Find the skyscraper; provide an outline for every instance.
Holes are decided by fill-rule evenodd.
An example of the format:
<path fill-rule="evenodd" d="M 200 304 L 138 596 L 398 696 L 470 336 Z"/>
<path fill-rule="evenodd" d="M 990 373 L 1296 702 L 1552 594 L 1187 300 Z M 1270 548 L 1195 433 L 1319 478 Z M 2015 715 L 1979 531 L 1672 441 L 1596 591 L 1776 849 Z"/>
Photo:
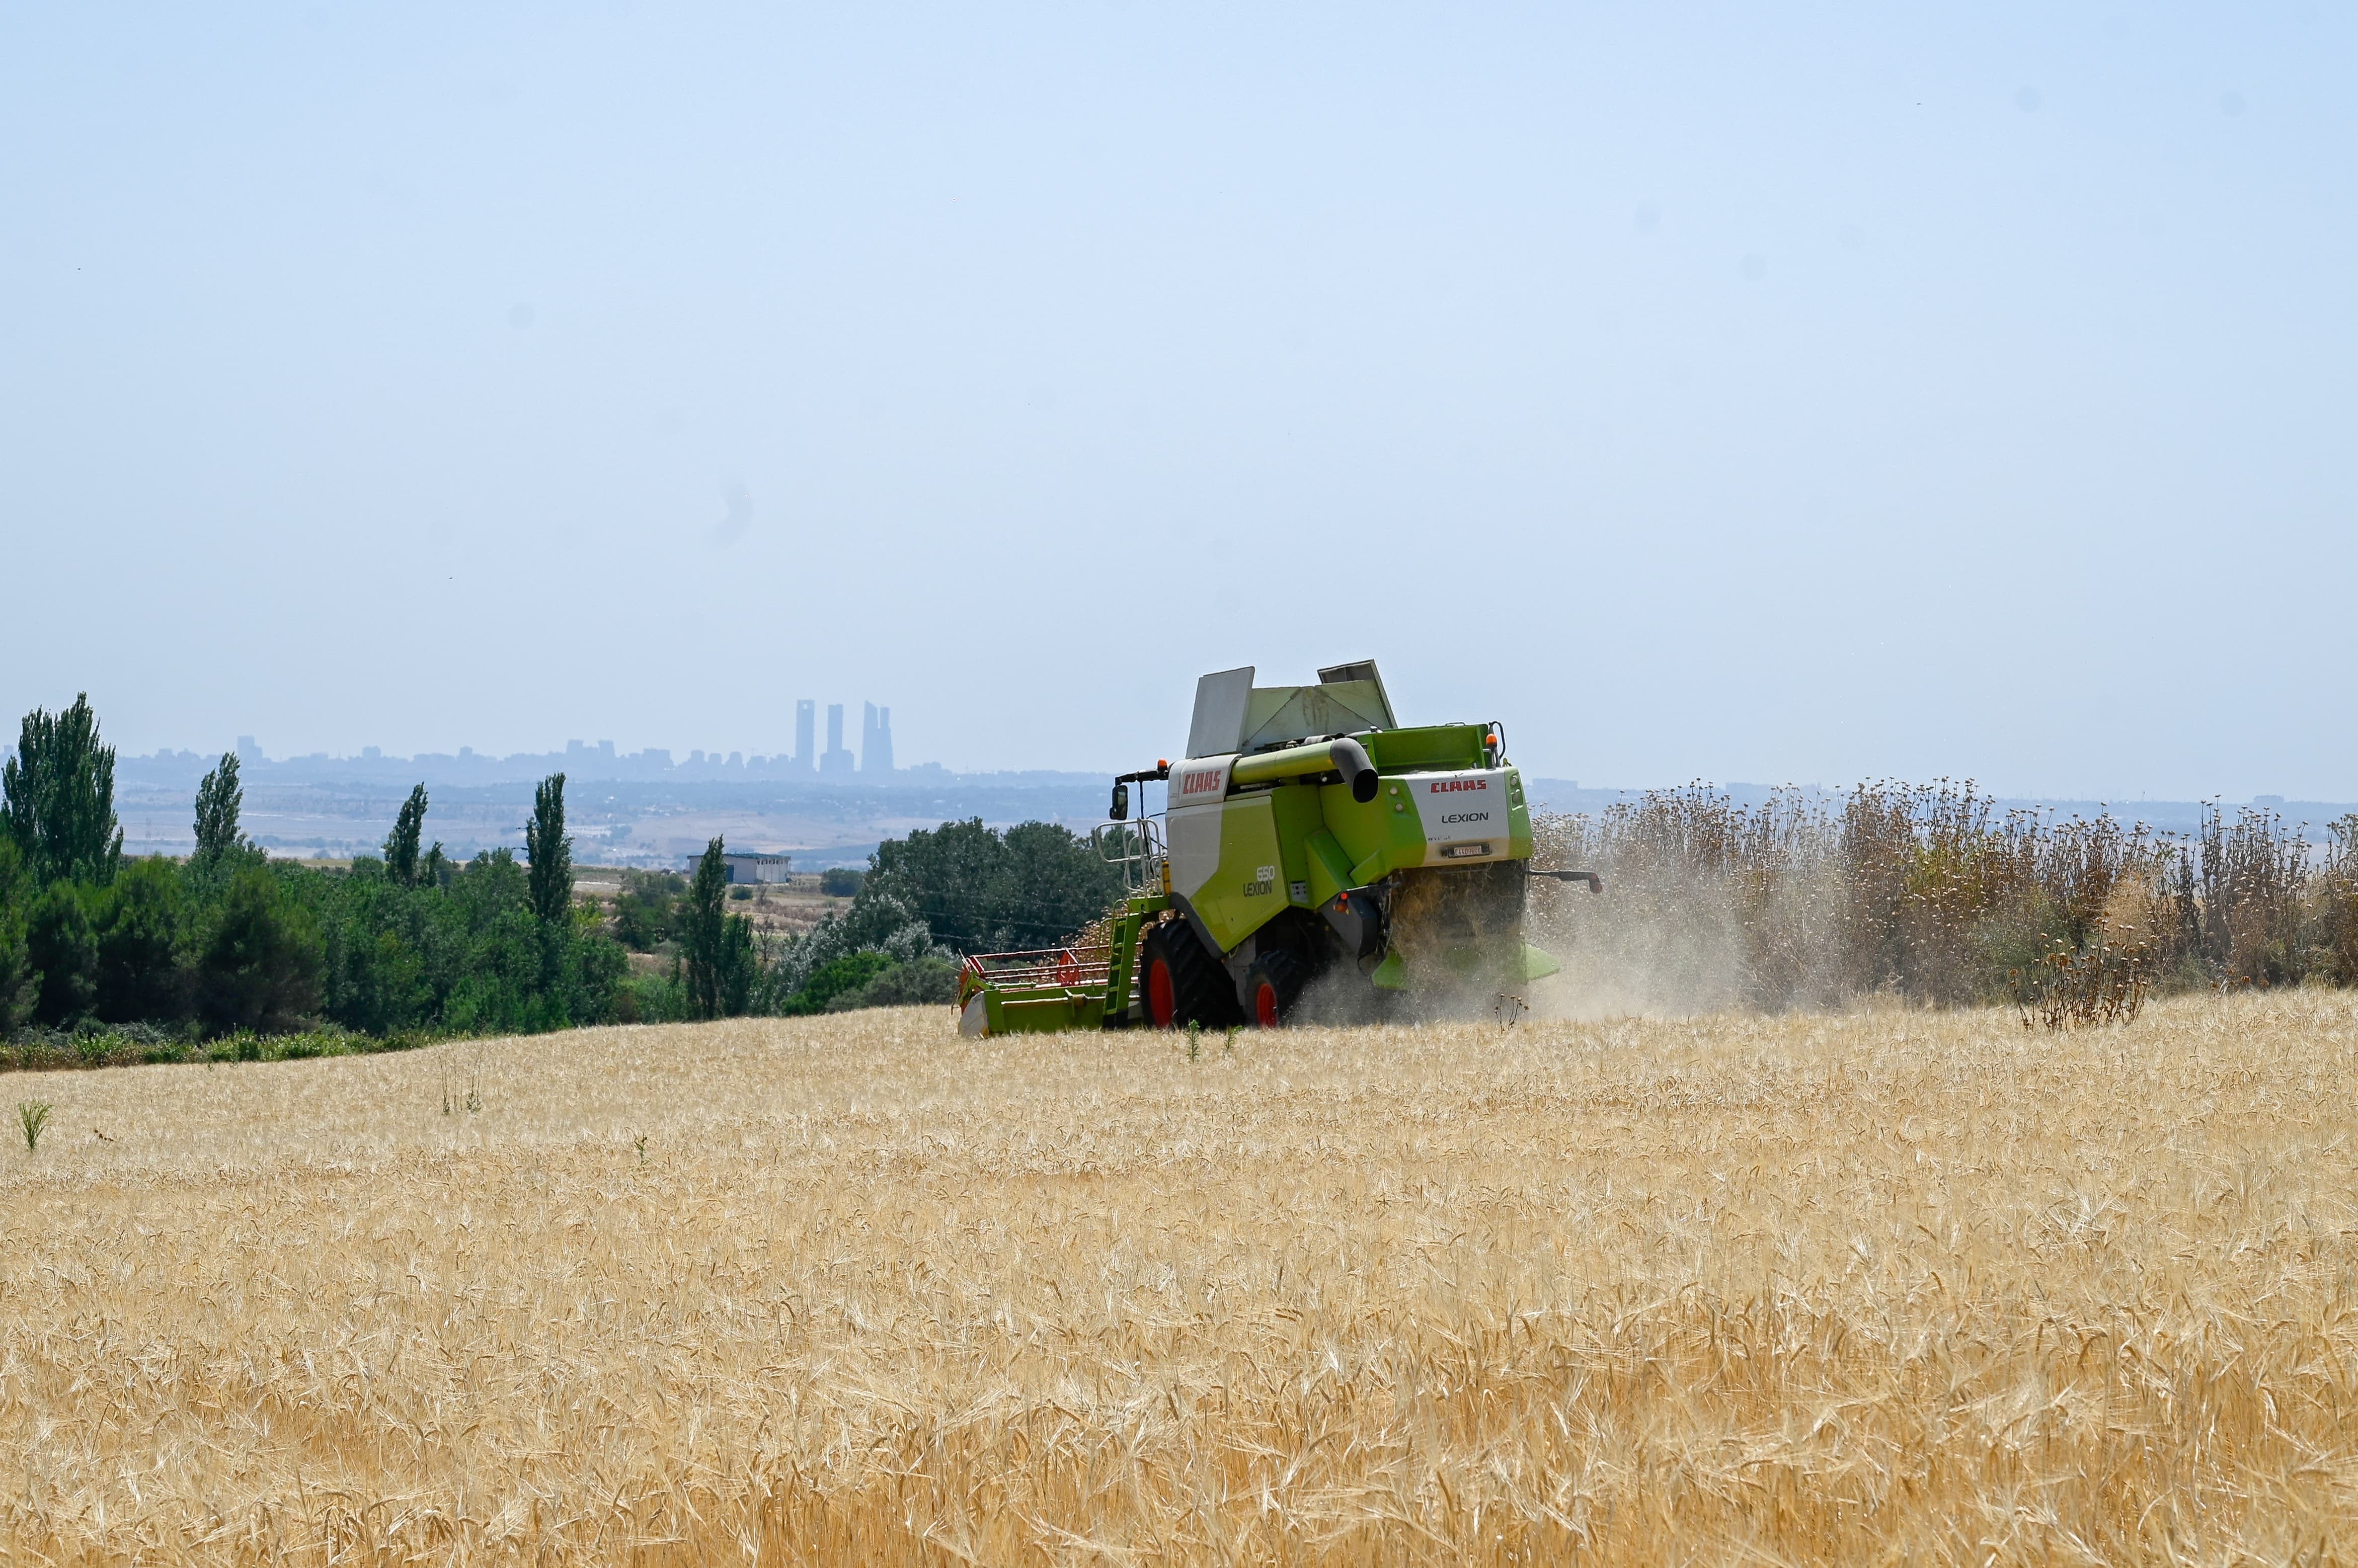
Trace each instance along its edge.
<path fill-rule="evenodd" d="M 827 708 L 827 751 L 819 758 L 819 772 L 822 776 L 841 777 L 851 775 L 856 771 L 856 758 L 842 745 L 844 708 L 842 704 L 830 704 Z"/>
<path fill-rule="evenodd" d="M 890 726 L 890 709 L 864 702 L 863 730 L 860 770 L 863 774 L 881 777 L 891 773 L 894 767 Z"/>
<path fill-rule="evenodd" d="M 815 741 L 816 705 L 814 699 L 797 699 L 795 718 L 795 745 L 792 762 L 793 772 L 806 776 L 815 773 L 817 766 Z"/>

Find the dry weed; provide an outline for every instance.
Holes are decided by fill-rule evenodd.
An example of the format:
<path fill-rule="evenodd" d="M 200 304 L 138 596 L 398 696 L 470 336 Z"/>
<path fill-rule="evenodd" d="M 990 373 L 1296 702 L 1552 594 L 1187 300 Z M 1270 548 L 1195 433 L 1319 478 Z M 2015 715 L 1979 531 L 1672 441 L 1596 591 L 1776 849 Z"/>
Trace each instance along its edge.
<path fill-rule="evenodd" d="M 10 1560 L 53 1562 L 1212 1563 L 2336 1561 L 2358 1533 L 2355 1015 L 2344 994 L 2287 991 L 2158 1001 L 2125 1028 L 2027 1034 L 2010 1011 L 1284 1032 L 1191 1062 L 1168 1035 L 957 1040 L 948 1009 L 590 1032 L 390 1056 L 46 1076 L 58 1130 L 0 1165 L 10 1222 L 0 1251 L 0 1539 Z M 479 1086 L 479 1108 L 442 1114 L 451 1081 Z"/>

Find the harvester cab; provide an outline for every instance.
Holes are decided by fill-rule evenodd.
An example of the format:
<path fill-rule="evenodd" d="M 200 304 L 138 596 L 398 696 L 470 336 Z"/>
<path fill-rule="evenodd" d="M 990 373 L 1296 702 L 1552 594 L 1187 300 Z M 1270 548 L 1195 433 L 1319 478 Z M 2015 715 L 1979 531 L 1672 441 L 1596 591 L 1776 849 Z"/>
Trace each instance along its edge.
<path fill-rule="evenodd" d="M 1122 904 L 1066 948 L 968 957 L 960 982 L 961 1030 L 977 1034 L 1071 1028 L 1277 1025 L 1306 1012 L 1336 1020 L 1380 1016 L 1412 998 L 1436 1004 L 1503 996 L 1558 968 L 1554 958 L 1522 939 L 1533 838 L 1522 784 L 1497 724 L 1399 725 L 1372 661 L 1323 668 L 1314 686 L 1256 687 L 1251 666 L 1208 675 L 1199 680 L 1185 758 L 1116 778 L 1107 822 L 1094 835 L 1101 853 L 1123 868 L 1130 892 Z M 1132 816 L 1130 785 L 1166 782 L 1165 811 Z M 1541 876 L 1602 884 L 1590 871 L 1546 871 Z"/>

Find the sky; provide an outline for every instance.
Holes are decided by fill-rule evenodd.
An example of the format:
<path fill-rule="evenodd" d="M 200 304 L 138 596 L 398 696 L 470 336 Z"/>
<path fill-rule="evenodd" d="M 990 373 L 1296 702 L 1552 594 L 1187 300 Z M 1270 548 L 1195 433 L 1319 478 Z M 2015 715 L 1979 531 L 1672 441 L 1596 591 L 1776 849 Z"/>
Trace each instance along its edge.
<path fill-rule="evenodd" d="M 0 29 L 0 713 L 90 697 L 119 749 L 217 751 L 251 733 L 267 754 L 551 750 L 574 738 L 687 750 L 789 751 L 795 697 L 891 706 L 899 758 L 970 769 L 1136 767 L 1183 748 L 1196 676 L 1249 663 L 1271 685 L 1372 655 L 1404 721 L 1500 720 L 1525 771 L 1600 785 L 1971 777 L 2006 795 L 2358 799 L 2358 726 L 2350 721 L 2358 490 L 2358 12 L 2332 6 L 1169 5 L 5 6 Z"/>

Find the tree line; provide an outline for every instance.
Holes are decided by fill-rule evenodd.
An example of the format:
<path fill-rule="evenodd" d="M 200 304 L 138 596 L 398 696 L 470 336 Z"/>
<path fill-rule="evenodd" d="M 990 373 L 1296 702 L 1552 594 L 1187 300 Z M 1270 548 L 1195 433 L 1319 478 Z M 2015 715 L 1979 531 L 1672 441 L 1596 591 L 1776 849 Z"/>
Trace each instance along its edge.
<path fill-rule="evenodd" d="M 1037 946 L 1078 929 L 1120 893 L 1112 871 L 1065 829 L 1035 822 L 998 833 L 974 820 L 880 846 L 848 910 L 803 937 L 764 943 L 747 916 L 730 911 L 724 840 L 712 838 L 690 876 L 632 872 L 613 908 L 575 896 L 562 773 L 537 786 L 521 859 L 503 847 L 458 861 L 427 834 L 429 795 L 421 783 L 402 804 L 378 854 L 326 869 L 270 858 L 243 832 L 238 757 L 225 752 L 197 791 L 193 852 L 185 859 L 124 856 L 114 800 L 114 758 L 84 695 L 64 711 L 25 716 L 15 756 L 0 773 L 0 1033 L 128 1030 L 187 1040 L 330 1028 L 366 1037 L 532 1032 L 595 1023 L 681 1020 L 950 1000 L 957 956 L 994 946 Z"/>

